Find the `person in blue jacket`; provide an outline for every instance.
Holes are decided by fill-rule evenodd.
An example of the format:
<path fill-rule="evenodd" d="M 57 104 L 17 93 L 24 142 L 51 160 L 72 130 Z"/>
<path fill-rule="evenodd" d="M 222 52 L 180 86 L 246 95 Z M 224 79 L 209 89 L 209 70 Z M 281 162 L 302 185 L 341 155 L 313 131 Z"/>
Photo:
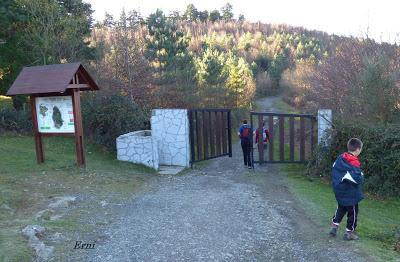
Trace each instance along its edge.
<path fill-rule="evenodd" d="M 361 140 L 357 138 L 352 138 L 348 141 L 347 146 L 348 152 L 341 154 L 336 160 L 333 165 L 332 172 L 332 183 L 333 189 L 338 205 L 332 220 L 332 226 L 329 235 L 336 236 L 338 227 L 344 216 L 347 214 L 347 219 L 346 232 L 344 235 L 344 240 L 356 240 L 360 238 L 354 233 L 357 226 L 358 204 L 364 197 L 362 192 L 363 174 L 360 168 L 360 163 L 358 157 L 362 150 L 363 144 Z"/>
<path fill-rule="evenodd" d="M 240 127 L 238 131 L 238 135 L 241 141 L 241 145 L 243 153 L 244 161 L 244 165 L 251 169 L 252 167 L 251 150 L 252 152 L 252 139 L 253 131 L 252 127 L 248 124 L 247 120 L 243 120 L 243 124 Z"/>

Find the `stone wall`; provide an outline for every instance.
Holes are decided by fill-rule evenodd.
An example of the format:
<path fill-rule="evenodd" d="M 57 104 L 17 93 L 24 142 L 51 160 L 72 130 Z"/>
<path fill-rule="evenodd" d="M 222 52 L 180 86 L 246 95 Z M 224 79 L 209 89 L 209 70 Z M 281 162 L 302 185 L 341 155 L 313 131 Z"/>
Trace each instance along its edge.
<path fill-rule="evenodd" d="M 151 135 L 151 130 L 143 130 L 125 134 L 118 137 L 116 141 L 117 145 L 117 159 L 123 161 L 127 161 L 139 164 L 142 164 L 155 169 L 158 170 L 159 166 L 159 161 L 157 145 Z"/>
<path fill-rule="evenodd" d="M 190 167 L 190 154 L 189 131 L 188 113 L 186 109 L 154 109 L 152 112 L 151 122 L 152 134 L 154 140 L 157 145 L 160 165 L 172 165 Z"/>

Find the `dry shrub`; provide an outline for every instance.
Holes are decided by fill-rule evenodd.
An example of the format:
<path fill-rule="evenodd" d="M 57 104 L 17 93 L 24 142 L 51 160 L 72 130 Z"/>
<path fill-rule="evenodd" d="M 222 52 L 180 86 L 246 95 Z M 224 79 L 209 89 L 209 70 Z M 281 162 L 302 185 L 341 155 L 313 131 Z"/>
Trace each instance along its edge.
<path fill-rule="evenodd" d="M 273 95 L 275 94 L 273 89 L 272 82 L 267 72 L 258 72 L 256 76 L 256 86 L 257 94 L 259 95 L 266 96 Z"/>
<path fill-rule="evenodd" d="M 310 107 L 310 105 L 305 98 L 307 93 L 311 88 L 309 81 L 309 78 L 315 69 L 315 64 L 311 61 L 305 61 L 307 60 L 298 62 L 294 68 L 285 70 L 282 75 L 281 84 L 282 86 L 286 87 L 287 91 L 284 95 L 283 100 L 297 108 L 303 108 Z"/>
<path fill-rule="evenodd" d="M 383 122 L 388 121 L 389 117 L 388 113 L 396 110 L 395 104 L 399 102 L 399 87 L 395 85 L 399 78 L 400 59 L 399 58 L 399 47 L 386 44 L 379 44 L 370 40 L 363 40 L 349 39 L 340 45 L 334 55 L 328 58 L 314 70 L 308 79 L 308 83 L 310 87 L 306 94 L 306 99 L 313 102 L 316 106 L 334 109 L 333 112 L 341 117 L 351 119 L 355 117 L 370 120 Z"/>

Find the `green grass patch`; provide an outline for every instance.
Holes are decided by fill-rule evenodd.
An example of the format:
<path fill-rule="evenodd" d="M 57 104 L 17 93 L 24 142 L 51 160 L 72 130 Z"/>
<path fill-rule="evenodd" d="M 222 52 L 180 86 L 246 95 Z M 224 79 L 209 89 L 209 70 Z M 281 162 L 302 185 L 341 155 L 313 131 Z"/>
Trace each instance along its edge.
<path fill-rule="evenodd" d="M 21 262 L 25 262 L 32 261 L 33 254 L 33 250 L 28 247 L 26 241 L 22 236 L 18 235 L 13 236 L 12 234 L 2 232 L 0 235 L 0 261 Z"/>
<path fill-rule="evenodd" d="M 78 224 L 77 221 L 72 218 L 69 217 L 65 218 L 53 221 L 47 221 L 43 224 L 46 228 L 50 228 L 57 231 L 63 231 L 67 230 L 71 231 L 76 229 L 78 228 Z"/>
<path fill-rule="evenodd" d="M 4 96 L 0 95 L 0 109 L 5 108 L 12 108 L 13 106 L 11 97 Z"/>
<path fill-rule="evenodd" d="M 367 254 L 379 261 L 399 261 L 400 252 L 394 250 L 397 241 L 399 241 L 399 236 L 396 236 L 396 232 L 400 227 L 400 203 L 399 199 L 393 199 L 379 200 L 368 196 L 359 204 L 360 210 L 357 231 L 362 239 L 355 244 Z M 320 227 L 328 232 L 333 214 L 335 212 L 337 204 L 331 187 L 329 183 L 320 178 L 315 177 L 313 178 L 305 176 L 305 169 L 304 165 L 297 165 L 294 164 L 282 166 L 282 170 L 287 174 L 288 180 L 292 191 L 304 205 L 305 209 Z M 346 218 L 343 219 L 341 229 L 341 234 L 343 231 Z"/>
<path fill-rule="evenodd" d="M 274 108 L 279 112 L 286 113 L 299 114 L 300 112 L 296 109 L 290 105 L 285 102 L 280 98 L 281 99 L 274 100 L 273 105 L 272 103 L 273 108 Z"/>
<path fill-rule="evenodd" d="M 80 232 L 85 230 L 86 225 L 79 222 L 84 214 L 95 217 L 97 212 L 103 212 L 98 202 L 105 200 L 109 203 L 118 202 L 134 195 L 137 191 L 142 189 L 145 182 L 153 177 L 155 171 L 146 167 L 116 160 L 114 156 L 91 144 L 85 146 L 87 168 L 80 168 L 76 166 L 75 143 L 73 138 L 57 137 L 44 137 L 45 163 L 40 165 L 36 163 L 34 140 L 32 136 L 0 136 L 0 157 L 1 161 L 0 170 L 0 261 L 31 261 L 33 254 L 21 233 L 21 229 L 30 224 L 37 224 L 45 226 L 50 234 L 57 232 L 67 235 L 76 231 Z M 47 218 L 35 220 L 36 213 L 47 208 L 53 197 L 58 196 L 78 196 L 78 203 L 74 204 L 73 211 L 63 215 L 59 220 L 51 221 Z"/>

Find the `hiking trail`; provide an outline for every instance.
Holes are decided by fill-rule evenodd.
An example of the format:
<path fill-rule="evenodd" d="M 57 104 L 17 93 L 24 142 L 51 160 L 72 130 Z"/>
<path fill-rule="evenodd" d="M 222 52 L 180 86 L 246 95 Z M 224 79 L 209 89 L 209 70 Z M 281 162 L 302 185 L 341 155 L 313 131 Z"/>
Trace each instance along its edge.
<path fill-rule="evenodd" d="M 326 227 L 322 228 L 313 222 L 289 189 L 285 176 L 279 169 L 279 165 L 270 165 L 256 166 L 255 171 L 244 168 L 239 141 L 233 145 L 233 158 L 224 157 L 210 160 L 208 164 L 193 169 L 182 175 L 173 176 L 169 175 L 159 176 L 150 184 L 148 189 L 138 195 L 134 199 L 117 209 L 115 215 L 117 221 L 109 225 L 105 233 L 104 241 L 98 242 L 96 248 L 88 253 L 87 261 L 336 261 L 372 261 L 362 254 L 353 243 L 343 241 L 340 235 L 335 239 L 328 236 L 330 214 L 327 214 Z M 260 108 L 271 110 L 275 97 L 260 100 Z"/>

